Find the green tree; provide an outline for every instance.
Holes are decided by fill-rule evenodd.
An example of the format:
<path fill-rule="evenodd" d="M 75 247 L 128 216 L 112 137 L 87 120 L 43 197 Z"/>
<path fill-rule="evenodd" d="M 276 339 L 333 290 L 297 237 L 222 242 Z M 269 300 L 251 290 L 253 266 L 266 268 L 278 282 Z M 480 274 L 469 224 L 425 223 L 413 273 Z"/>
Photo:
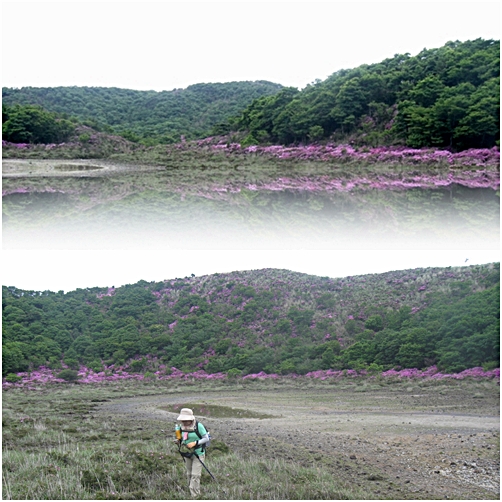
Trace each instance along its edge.
<path fill-rule="evenodd" d="M 272 366 L 274 362 L 274 353 L 272 349 L 265 347 L 259 347 L 251 351 L 247 360 L 247 365 L 246 370 L 250 373 L 257 373 L 265 370 L 268 366 Z"/>
<path fill-rule="evenodd" d="M 3 376 L 9 373 L 14 373 L 26 371 L 28 368 L 28 363 L 24 353 L 26 349 L 21 342 L 10 342 L 2 346 L 2 374 Z"/>
<path fill-rule="evenodd" d="M 454 136 L 464 147 L 490 147 L 494 145 L 495 141 L 499 140 L 500 130 L 500 78 L 494 78 L 478 88 L 471 96 L 471 103 L 464 117 L 459 120 L 458 127 L 455 129 Z"/>
<path fill-rule="evenodd" d="M 74 132 L 74 125 L 66 119 L 58 119 L 56 115 L 45 110 L 39 106 L 27 105 L 23 106 L 19 105 L 12 106 L 14 107 L 4 109 L 3 114 L 6 119 L 2 125 L 2 135 L 5 140 L 16 143 L 52 143 L 65 141 Z"/>
<path fill-rule="evenodd" d="M 331 309 L 335 307 L 336 301 L 334 296 L 330 293 L 324 293 L 316 299 L 316 303 L 318 308 L 321 309 Z"/>
<path fill-rule="evenodd" d="M 242 371 L 240 369 L 236 368 L 232 368 L 227 371 L 227 377 L 230 379 L 235 379 L 241 376 L 242 375 Z"/>
<path fill-rule="evenodd" d="M 282 361 L 279 367 L 279 370 L 282 375 L 294 373 L 296 368 L 296 365 L 294 361 L 290 359 L 287 360 L 283 361 Z"/>
<path fill-rule="evenodd" d="M 369 330 L 376 331 L 374 332 L 381 331 L 383 328 L 383 320 L 381 316 L 379 315 L 373 315 L 368 318 L 365 323 L 365 328 Z"/>
<path fill-rule="evenodd" d="M 413 368 L 422 369 L 424 366 L 424 362 L 425 356 L 424 347 L 418 343 L 413 343 L 409 342 L 403 344 L 399 349 L 396 356 L 396 363 L 404 368 Z"/>
<path fill-rule="evenodd" d="M 359 325 L 358 325 L 357 321 L 353 319 L 349 319 L 345 324 L 345 328 L 346 332 L 350 335 L 354 335 L 360 331 Z"/>
<path fill-rule="evenodd" d="M 327 347 L 324 351 L 322 355 L 322 369 L 332 369 L 334 366 L 336 358 L 335 357 L 336 355 L 334 349 L 331 347 Z"/>
<path fill-rule="evenodd" d="M 49 338 L 40 335 L 35 337 L 33 341 L 35 353 L 46 361 L 47 361 L 52 357 L 60 358 L 62 354 L 61 349 L 57 343 Z"/>
<path fill-rule="evenodd" d="M 74 382 L 78 380 L 79 378 L 78 372 L 70 369 L 65 369 L 60 372 L 57 376 L 57 377 L 62 379 L 68 382 Z"/>
<path fill-rule="evenodd" d="M 343 350 L 341 355 L 342 359 L 347 367 L 355 369 L 354 364 L 357 362 L 363 364 L 365 367 L 374 362 L 374 359 L 376 355 L 376 349 L 374 341 L 362 341 L 360 342 L 356 342 L 344 350 Z"/>
<path fill-rule="evenodd" d="M 280 319 L 277 323 L 275 327 L 275 329 L 276 333 L 283 334 L 288 336 L 292 334 L 292 330 L 291 321 L 287 319 Z"/>
<path fill-rule="evenodd" d="M 408 93 L 409 99 L 413 100 L 419 107 L 429 108 L 433 106 L 442 94 L 445 88 L 445 86 L 441 80 L 437 75 L 427 75 L 424 79 L 420 80 Z"/>

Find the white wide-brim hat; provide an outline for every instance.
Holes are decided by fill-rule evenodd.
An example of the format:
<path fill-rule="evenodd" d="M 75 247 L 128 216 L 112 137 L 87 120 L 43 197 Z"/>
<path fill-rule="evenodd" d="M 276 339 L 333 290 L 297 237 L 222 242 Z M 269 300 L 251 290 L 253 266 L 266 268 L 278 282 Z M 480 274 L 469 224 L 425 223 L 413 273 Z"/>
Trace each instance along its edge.
<path fill-rule="evenodd" d="M 181 408 L 180 414 L 177 419 L 179 421 L 191 421 L 195 419 L 194 415 L 192 410 L 187 408 L 183 408 L 182 410 Z"/>

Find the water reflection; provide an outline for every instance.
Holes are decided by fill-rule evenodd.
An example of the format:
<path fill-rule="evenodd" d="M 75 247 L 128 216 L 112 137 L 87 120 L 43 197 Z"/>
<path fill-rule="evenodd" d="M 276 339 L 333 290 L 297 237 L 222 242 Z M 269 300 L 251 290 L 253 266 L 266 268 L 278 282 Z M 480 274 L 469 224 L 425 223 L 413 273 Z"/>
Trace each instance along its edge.
<path fill-rule="evenodd" d="M 82 182 L 82 186 L 62 191 L 26 192 L 11 193 L 3 196 L 3 245 L 4 249 L 228 249 L 425 249 L 498 249 L 500 236 L 499 195 L 492 189 L 471 189 L 456 185 L 446 189 L 412 189 L 400 191 L 371 190 L 347 192 L 329 192 L 246 190 L 231 193 L 196 189 L 169 191 L 142 187 L 140 191 L 109 180 L 100 182 L 96 180 L 92 183 Z"/>

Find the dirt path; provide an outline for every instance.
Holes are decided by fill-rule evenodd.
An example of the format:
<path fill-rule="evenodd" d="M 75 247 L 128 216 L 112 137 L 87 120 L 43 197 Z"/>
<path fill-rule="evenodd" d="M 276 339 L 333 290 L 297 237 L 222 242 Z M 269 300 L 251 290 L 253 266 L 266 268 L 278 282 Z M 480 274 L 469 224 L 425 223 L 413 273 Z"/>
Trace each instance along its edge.
<path fill-rule="evenodd" d="M 204 403 L 269 414 L 275 418 L 255 419 L 201 417 L 213 436 L 243 455 L 255 455 L 269 458 L 279 455 L 289 460 L 311 466 L 315 464 L 329 470 L 349 483 L 362 486 L 375 498 L 400 499 L 498 499 L 500 486 L 499 441 L 499 395 L 490 392 L 467 395 L 453 390 L 440 393 L 434 388 L 415 394 L 403 388 L 397 392 L 386 389 L 358 392 L 335 389 L 254 391 L 248 390 L 221 393 L 187 394 L 180 397 L 145 397 L 118 400 L 101 406 L 100 412 L 133 420 L 153 420 L 168 429 L 176 418 L 176 413 L 168 411 L 176 404 L 187 405 Z"/>

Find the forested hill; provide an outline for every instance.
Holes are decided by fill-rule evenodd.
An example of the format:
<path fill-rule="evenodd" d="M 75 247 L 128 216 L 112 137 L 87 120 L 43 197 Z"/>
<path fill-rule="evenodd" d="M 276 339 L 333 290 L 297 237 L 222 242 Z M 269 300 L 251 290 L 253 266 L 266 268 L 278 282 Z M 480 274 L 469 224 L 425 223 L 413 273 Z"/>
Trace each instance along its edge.
<path fill-rule="evenodd" d="M 2 88 L 3 105 L 37 105 L 48 111 L 66 118 L 74 117 L 81 122 L 98 130 L 120 134 L 128 139 L 167 143 L 179 142 L 182 134 L 188 139 L 207 137 L 215 125 L 239 113 L 255 99 L 277 93 L 283 86 L 265 81 L 254 82 L 202 83 L 185 88 L 159 92 L 131 90 L 115 88 L 85 87 L 65 87 L 45 88 L 25 87 L 16 89 L 12 88 Z"/>
<path fill-rule="evenodd" d="M 3 375 L 45 365 L 60 368 L 62 359 L 71 369 L 83 364 L 96 371 L 112 363 L 130 372 L 149 371 L 152 361 L 185 371 L 228 372 L 247 374 L 256 372 L 301 374 L 318 369 L 365 369 L 379 371 L 397 367 L 421 369 L 436 364 L 441 370 L 456 371 L 483 365 L 488 369 L 499 368 L 500 269 L 498 263 L 471 267 L 417 269 L 334 279 L 272 269 L 188 277 L 156 282 L 143 281 L 121 287 L 79 289 L 66 293 L 23 291 L 12 286 L 2 287 L 3 345 L 2 349 Z"/>
<path fill-rule="evenodd" d="M 402 143 L 412 147 L 450 147 L 461 150 L 468 148 L 488 148 L 500 143 L 500 41 L 478 39 L 465 42 L 450 42 L 441 48 L 424 50 L 416 55 L 398 54 L 379 63 L 336 72 L 324 81 L 320 81 L 303 89 L 285 88 L 280 93 L 257 99 L 242 114 L 227 123 L 227 130 L 239 129 L 248 133 L 245 144 L 268 142 L 286 144 L 320 140 L 328 138 L 368 146 Z"/>
<path fill-rule="evenodd" d="M 500 41 L 478 39 L 464 42 L 450 42 L 439 48 L 425 49 L 416 55 L 398 54 L 379 63 L 340 70 L 323 81 L 317 81 L 302 90 L 262 81 L 194 85 L 184 89 L 162 92 L 129 90 L 113 88 L 75 87 L 2 89 L 3 105 L 3 139 L 16 143 L 57 143 L 69 137 L 72 129 L 64 118 L 73 118 L 100 131 L 122 135 L 127 139 L 147 145 L 179 142 L 182 135 L 187 139 L 196 139 L 214 135 L 228 136 L 230 142 L 239 142 L 243 145 L 311 143 L 325 140 L 357 146 L 405 145 L 413 148 L 437 147 L 460 151 L 471 148 L 490 148 L 500 145 Z M 56 131 L 47 141 L 33 131 L 42 120 Z M 40 106 L 48 113 L 57 114 L 59 118 L 42 116 L 34 110 L 12 109 L 13 105 Z"/>

